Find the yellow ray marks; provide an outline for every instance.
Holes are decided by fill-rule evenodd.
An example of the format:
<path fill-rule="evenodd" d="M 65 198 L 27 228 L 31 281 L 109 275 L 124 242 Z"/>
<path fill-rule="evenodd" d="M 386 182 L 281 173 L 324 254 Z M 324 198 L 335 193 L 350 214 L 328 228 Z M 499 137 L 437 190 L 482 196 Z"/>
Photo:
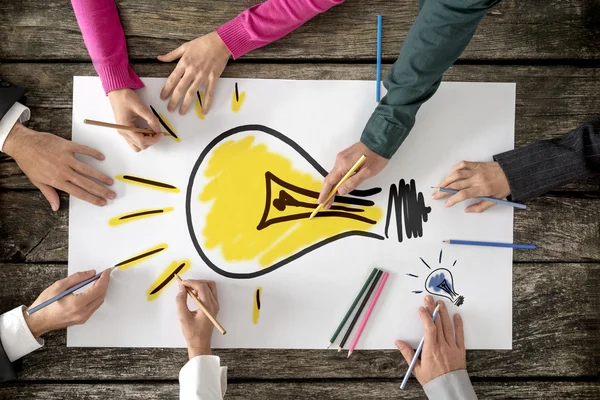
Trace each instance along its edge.
<path fill-rule="evenodd" d="M 174 274 L 180 275 L 188 270 L 191 266 L 190 260 L 184 260 L 182 261 L 173 261 L 157 278 L 152 284 L 149 288 L 147 292 L 147 298 L 149 302 L 157 298 L 160 294 L 174 279 Z"/>
<path fill-rule="evenodd" d="M 115 178 L 126 183 L 137 185 L 154 189 L 159 190 L 176 193 L 180 193 L 180 189 L 172 185 L 162 182 L 140 177 L 136 176 L 128 175 L 116 175 Z"/>
<path fill-rule="evenodd" d="M 249 136 L 239 140 L 225 142 L 213 151 L 205 171 L 206 177 L 211 179 L 204 187 L 199 196 L 201 202 L 210 203 L 203 231 L 206 249 L 219 248 L 225 261 L 257 260 L 261 266 L 266 267 L 309 246 L 341 233 L 353 230 L 368 231 L 382 218 L 383 213 L 380 207 L 374 205 L 354 206 L 347 204 L 335 203 L 331 210 L 320 212 L 315 219 L 309 221 L 308 217 L 317 205 L 317 198 L 323 179 L 315 179 L 311 174 L 294 169 L 290 160 L 284 156 L 271 152 L 265 144 L 253 144 L 254 136 Z"/>
<path fill-rule="evenodd" d="M 195 110 L 196 114 L 201 120 L 205 120 L 205 115 L 202 110 L 202 98 L 205 94 L 201 91 L 197 91 L 197 98 L 195 102 Z"/>
<path fill-rule="evenodd" d="M 246 96 L 246 92 L 239 92 L 238 89 L 238 85 L 236 81 L 235 85 L 235 89 L 232 95 L 231 108 L 233 112 L 238 112 L 241 108 L 244 102 Z"/>
<path fill-rule="evenodd" d="M 260 315 L 261 302 L 260 298 L 262 291 L 262 287 L 258 286 L 256 289 L 254 297 L 254 303 L 252 317 L 253 324 L 258 324 L 259 319 Z"/>
<path fill-rule="evenodd" d="M 114 217 L 109 220 L 109 226 L 116 226 L 125 223 L 137 220 L 154 216 L 173 211 L 174 210 L 173 206 L 160 209 L 146 209 L 138 210 L 118 216 Z"/>
<path fill-rule="evenodd" d="M 161 124 L 167 131 L 176 142 L 180 142 L 180 139 L 166 118 L 163 114 L 159 113 L 151 106 L 150 107 L 151 109 L 154 114 L 158 119 Z"/>
<path fill-rule="evenodd" d="M 123 261 L 114 265 L 120 269 L 126 269 L 140 263 L 148 258 L 153 256 L 159 253 L 168 248 L 168 243 L 164 243 L 154 246 Z"/>

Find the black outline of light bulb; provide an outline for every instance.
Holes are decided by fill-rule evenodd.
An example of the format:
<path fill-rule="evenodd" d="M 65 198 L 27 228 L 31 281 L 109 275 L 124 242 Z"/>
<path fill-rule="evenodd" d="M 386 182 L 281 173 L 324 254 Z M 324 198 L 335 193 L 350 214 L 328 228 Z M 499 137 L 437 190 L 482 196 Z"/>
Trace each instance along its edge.
<path fill-rule="evenodd" d="M 464 303 L 464 296 L 459 294 L 454 291 L 455 287 L 453 277 L 451 271 L 445 268 L 438 268 L 429 274 L 425 281 L 425 290 L 429 293 L 435 296 L 440 296 L 449 299 L 452 303 L 458 307 Z M 440 292 L 444 292 L 448 294 L 435 293 L 429 289 L 429 283 L 434 274 L 438 274 L 443 272 L 444 276 L 444 280 L 440 284 L 436 285 L 440 290 Z M 448 281 L 450 283 L 450 287 L 447 286 Z M 449 276 L 449 279 L 446 277 Z"/>

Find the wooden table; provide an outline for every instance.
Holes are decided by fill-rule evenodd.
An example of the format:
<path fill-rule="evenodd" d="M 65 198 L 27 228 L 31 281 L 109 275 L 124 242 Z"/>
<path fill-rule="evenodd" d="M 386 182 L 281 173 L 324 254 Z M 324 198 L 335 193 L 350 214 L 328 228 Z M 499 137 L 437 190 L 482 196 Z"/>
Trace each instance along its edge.
<path fill-rule="evenodd" d="M 597 177 L 552 192 L 528 204 L 527 212 L 515 212 L 515 241 L 537 243 L 537 252 L 514 252 L 513 351 L 469 351 L 468 368 L 479 398 L 600 398 L 600 294 L 600 189 Z M 461 59 L 445 76 L 445 80 L 517 82 L 516 146 L 559 136 L 600 111 L 600 70 L 596 67 L 600 52 L 600 8 L 594 0 L 506 1 L 485 18 Z M 407 31 L 416 16 L 416 1 L 350 0 L 320 16 L 282 40 L 231 63 L 224 72 L 225 77 L 308 79 L 374 79 L 376 13 L 384 14 L 383 53 L 386 70 L 395 59 Z M 7 0 L 0 3 L 0 76 L 29 88 L 28 103 L 33 114 L 29 127 L 70 138 L 73 75 L 95 75 L 68 0 Z M 423 392 L 414 380 L 402 394 L 397 387 L 406 367 L 397 351 L 359 351 L 349 361 L 334 351 L 226 350 L 217 352 L 229 369 L 228 399 L 369 399 L 424 398 Z M 47 334 L 45 347 L 25 357 L 18 381 L 0 385 L 0 399 L 175 399 L 178 395 L 178 371 L 187 359 L 185 349 L 89 349 L 67 348 L 65 331 Z M 0 161 L 0 312 L 31 301 L 52 282 L 67 275 L 68 197 L 62 195 L 60 211 L 53 213 L 43 197 L 8 157 Z M 238 0 L 118 0 L 133 66 L 139 75 L 167 77 L 174 65 L 162 65 L 154 58 L 199 35 L 207 33 L 255 2 Z"/>

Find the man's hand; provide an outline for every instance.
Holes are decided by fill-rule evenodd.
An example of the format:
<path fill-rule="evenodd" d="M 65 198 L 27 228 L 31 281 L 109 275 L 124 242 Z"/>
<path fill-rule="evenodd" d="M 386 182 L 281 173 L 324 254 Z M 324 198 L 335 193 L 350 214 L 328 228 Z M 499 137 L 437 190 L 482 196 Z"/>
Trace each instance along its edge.
<path fill-rule="evenodd" d="M 117 130 L 126 140 L 132 149 L 136 152 L 146 149 L 159 141 L 163 134 L 161 130 L 161 125 L 158 119 L 152 112 L 147 105 L 144 104 L 137 93 L 133 90 L 128 88 L 124 88 L 109 92 L 108 97 L 110 101 L 117 124 L 134 127 L 135 120 L 140 119 L 144 120 L 155 133 L 153 136 L 136 133 L 131 131 Z"/>
<path fill-rule="evenodd" d="M 366 155 L 366 160 L 353 176 L 350 177 L 345 183 L 341 185 L 337 192 L 340 195 L 345 195 L 355 189 L 365 180 L 376 175 L 385 168 L 389 160 L 380 156 L 372 151 L 365 145 L 361 142 L 358 142 L 338 154 L 334 166 L 330 172 L 325 178 L 318 200 L 319 204 L 323 203 L 326 199 L 330 192 L 359 159 L 362 155 Z M 333 196 L 328 203 L 323 206 L 325 210 L 330 208 L 333 203 L 335 196 Z"/>
<path fill-rule="evenodd" d="M 458 190 L 460 191 L 452 196 L 443 204 L 447 207 L 451 207 L 457 203 L 474 197 L 481 196 L 503 199 L 510 194 L 510 188 L 506 176 L 498 162 L 472 162 L 462 161 L 453 167 L 453 171 L 450 175 L 440 182 L 439 187 L 443 187 Z M 481 201 L 467 207 L 464 212 L 475 212 L 480 213 L 496 204 L 488 201 Z M 440 199 L 450 195 L 436 190 L 432 196 L 433 199 Z"/>
<path fill-rule="evenodd" d="M 81 294 L 71 294 L 51 304 L 31 315 L 24 313 L 26 322 L 34 337 L 39 337 L 48 332 L 51 331 L 85 323 L 98 308 L 103 304 L 110 278 L 110 270 L 106 270 L 102 274 L 100 278 L 92 283 L 90 287 Z M 41 293 L 40 295 L 30 307 L 34 307 L 83 281 L 92 277 L 97 273 L 93 270 L 76 273 L 56 282 Z"/>
<path fill-rule="evenodd" d="M 447 309 L 444 302 L 440 302 L 439 314 L 434 323 L 431 318 L 436 305 L 431 296 L 427 295 L 425 299 L 425 307 L 419 308 L 419 314 L 424 327 L 424 345 L 421 355 L 421 359 L 417 361 L 413 370 L 414 375 L 422 386 L 441 375 L 457 370 L 466 369 L 466 350 L 464 344 L 464 333 L 462 320 L 459 314 L 454 315 L 454 329 Z M 397 339 L 395 344 L 409 365 L 416 352 L 406 343 Z"/>
<path fill-rule="evenodd" d="M 176 67 L 171 74 L 161 92 L 160 96 L 163 101 L 171 96 L 167 109 L 172 112 L 176 109 L 181 99 L 184 98 L 179 111 L 181 115 L 186 114 L 191 104 L 195 101 L 197 91 L 202 87 L 206 87 L 206 95 L 203 100 L 202 109 L 203 114 L 208 113 L 213 99 L 215 87 L 231 55 L 229 51 L 217 33 L 213 32 L 186 43 L 165 55 L 158 56 L 159 61 L 168 62 L 180 59 Z"/>
<path fill-rule="evenodd" d="M 194 294 L 205 306 L 214 317 L 218 315 L 219 307 L 217 289 L 214 281 L 196 280 L 186 280 L 180 283 L 179 291 L 176 299 L 177 311 L 183 334 L 187 342 L 189 359 L 191 359 L 199 355 L 211 355 L 211 339 L 214 326 L 212 323 L 201 310 L 190 311 L 187 305 L 187 295 L 186 287 L 190 288 Z"/>
<path fill-rule="evenodd" d="M 53 211 L 58 211 L 60 204 L 59 197 L 55 189 L 61 190 L 89 203 L 99 206 L 103 206 L 107 203 L 106 199 L 114 199 L 117 194 L 96 182 L 101 182 L 109 186 L 113 184 L 113 179 L 90 166 L 76 159 L 75 154 L 83 154 L 99 160 L 104 160 L 104 155 L 92 148 L 75 143 L 45 132 L 37 132 L 25 127 L 17 122 L 6 139 L 3 150 L 12 157 L 30 180 L 42 193 L 50 204 Z"/>

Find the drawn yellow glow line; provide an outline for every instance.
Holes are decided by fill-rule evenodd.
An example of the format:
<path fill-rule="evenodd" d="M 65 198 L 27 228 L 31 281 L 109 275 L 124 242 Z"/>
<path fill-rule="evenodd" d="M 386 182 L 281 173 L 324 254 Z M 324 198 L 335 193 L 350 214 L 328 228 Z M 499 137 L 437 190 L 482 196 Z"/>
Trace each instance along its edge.
<path fill-rule="evenodd" d="M 174 274 L 180 275 L 188 270 L 191 266 L 190 260 L 185 260 L 181 261 L 173 261 L 157 278 L 150 287 L 147 292 L 147 298 L 149 302 L 157 298 L 160 294 L 174 279 Z"/>
<path fill-rule="evenodd" d="M 262 291 L 262 287 L 258 286 L 256 289 L 254 297 L 254 303 L 252 317 L 253 324 L 258 324 L 259 319 L 260 315 L 261 301 L 260 299 Z"/>
<path fill-rule="evenodd" d="M 114 265 L 120 269 L 126 269 L 140 263 L 148 258 L 153 256 L 159 253 L 168 248 L 168 243 L 163 243 L 156 246 L 152 247 L 125 260 Z"/>
<path fill-rule="evenodd" d="M 162 182 L 141 177 L 137 176 L 129 175 L 118 175 L 114 177 L 117 178 L 116 179 L 126 183 L 154 189 L 169 192 L 175 193 L 179 193 L 180 189 L 172 185 Z"/>
<path fill-rule="evenodd" d="M 128 222 L 135 221 L 140 219 L 147 218 L 162 214 L 173 211 L 174 210 L 173 206 L 161 209 L 146 209 L 138 210 L 121 215 L 114 217 L 109 220 L 109 226 L 115 226 L 120 225 Z"/>

